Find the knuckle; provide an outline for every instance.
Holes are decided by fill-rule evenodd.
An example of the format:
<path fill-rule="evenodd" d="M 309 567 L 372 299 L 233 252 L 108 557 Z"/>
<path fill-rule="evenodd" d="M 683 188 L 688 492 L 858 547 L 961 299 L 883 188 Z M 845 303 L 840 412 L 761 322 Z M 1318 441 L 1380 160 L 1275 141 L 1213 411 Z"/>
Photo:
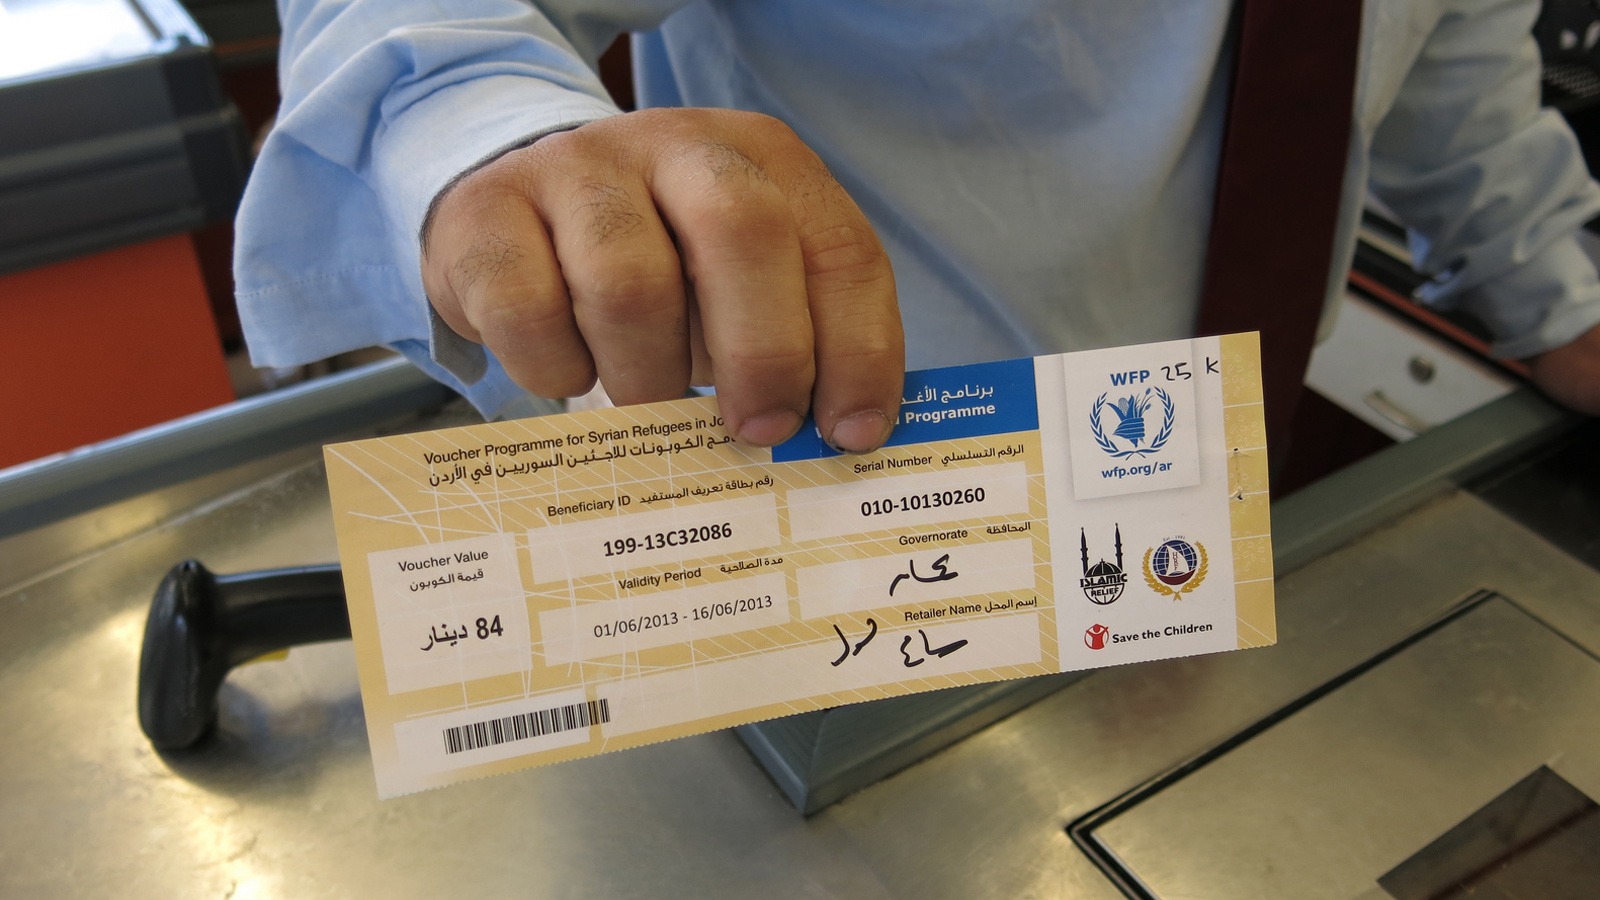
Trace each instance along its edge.
<path fill-rule="evenodd" d="M 468 294 L 485 287 L 492 288 L 505 279 L 527 258 L 527 251 L 516 242 L 503 235 L 485 231 L 447 265 L 449 283 L 459 293 Z"/>
<path fill-rule="evenodd" d="M 817 278 L 825 279 L 831 284 L 854 288 L 874 287 L 892 281 L 892 270 L 888 259 L 875 234 L 866 223 L 839 222 L 813 229 L 801 235 L 802 250 L 806 257 L 808 273 Z"/>
<path fill-rule="evenodd" d="M 532 340 L 571 331 L 571 309 L 559 279 L 551 274 L 523 269 L 513 272 L 502 264 L 480 260 L 475 262 L 463 261 L 464 267 L 481 269 L 491 265 L 500 266 L 500 271 L 487 280 L 481 280 L 475 289 L 458 292 L 463 315 L 490 343 Z"/>
<path fill-rule="evenodd" d="M 902 355 L 904 346 L 897 330 L 875 326 L 881 323 L 875 322 L 850 321 L 852 317 L 846 315 L 837 331 L 818 340 L 825 345 L 819 348 L 835 361 L 856 362 L 873 362 Z"/>
<path fill-rule="evenodd" d="M 580 317 L 586 322 L 603 325 L 624 325 L 666 309 L 676 309 L 681 318 L 682 283 L 675 262 L 653 255 L 613 256 L 580 272 L 568 272 L 568 286 L 576 302 Z"/>
<path fill-rule="evenodd" d="M 717 178 L 739 176 L 761 178 L 764 174 L 760 166 L 744 151 L 731 143 L 720 141 L 706 141 L 699 144 L 698 150 L 702 164 Z"/>
<path fill-rule="evenodd" d="M 552 160 L 575 154 L 582 155 L 585 149 L 595 145 L 593 122 L 589 124 L 548 134 L 528 146 L 525 151 L 516 159 L 519 165 L 543 165 Z"/>
<path fill-rule="evenodd" d="M 600 172 L 615 172 L 622 163 L 623 149 L 613 140 L 601 122 L 546 136 L 510 161 L 510 172 L 522 183 L 537 186 L 549 182 L 566 184 L 605 181 Z"/>
<path fill-rule="evenodd" d="M 798 146 L 803 144 L 791 127 L 781 120 L 773 116 L 756 112 L 743 112 L 738 114 L 737 120 L 740 131 L 753 137 L 768 146 Z"/>
<path fill-rule="evenodd" d="M 698 165 L 708 172 L 714 183 L 731 180 L 748 181 L 768 181 L 764 168 L 752 157 L 737 145 L 727 141 L 700 140 L 694 143 L 693 150 Z"/>
<path fill-rule="evenodd" d="M 810 217 L 833 219 L 859 217 L 861 213 L 842 186 L 833 178 L 832 174 L 819 159 L 812 163 L 803 164 L 791 182 L 791 197 L 797 207 Z"/>
<path fill-rule="evenodd" d="M 721 354 L 713 353 L 713 362 L 718 373 L 738 372 L 753 373 L 759 377 L 778 378 L 802 378 L 808 381 L 815 368 L 813 349 L 809 340 L 774 340 L 768 339 L 751 339 L 730 341 Z"/>
<path fill-rule="evenodd" d="M 743 182 L 768 180 L 765 168 L 753 153 L 760 153 L 764 139 L 758 133 L 766 127 L 732 129 L 711 124 L 696 131 L 693 119 L 680 122 L 662 142 L 664 160 L 668 165 L 686 172 L 703 173 L 703 180 L 711 186 L 728 180 Z"/>
<path fill-rule="evenodd" d="M 490 220 L 507 215 L 511 198 L 516 193 L 513 181 L 508 173 L 509 167 L 501 160 L 470 173 L 448 187 L 439 200 L 440 214 L 455 223 L 470 223 Z"/>
<path fill-rule="evenodd" d="M 470 322 L 493 344 L 516 344 L 535 341 L 570 331 L 570 311 L 559 303 L 542 302 L 533 295 L 498 293 L 479 301 L 467 312 Z"/>
<path fill-rule="evenodd" d="M 689 236 L 706 236 L 730 247 L 767 248 L 794 239 L 795 227 L 792 216 L 786 205 L 765 186 L 720 182 L 699 196 L 693 208 L 683 213 L 683 225 Z"/>
<path fill-rule="evenodd" d="M 613 183 L 595 180 L 586 182 L 576 187 L 573 194 L 571 214 L 583 224 L 587 247 L 594 248 L 627 238 L 642 235 L 649 226 L 649 220 L 633 201 L 625 189 Z"/>

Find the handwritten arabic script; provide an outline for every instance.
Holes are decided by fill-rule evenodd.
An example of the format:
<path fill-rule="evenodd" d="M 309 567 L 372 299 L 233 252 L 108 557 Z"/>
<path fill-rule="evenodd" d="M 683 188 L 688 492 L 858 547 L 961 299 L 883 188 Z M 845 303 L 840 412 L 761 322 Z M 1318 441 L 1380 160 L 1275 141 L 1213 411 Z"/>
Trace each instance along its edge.
<path fill-rule="evenodd" d="M 918 575 L 914 558 L 910 560 L 908 572 L 897 574 L 891 581 L 888 591 L 888 596 L 893 597 L 897 586 L 903 581 L 911 579 L 921 583 L 934 583 L 950 580 L 958 577 L 960 573 L 946 568 L 951 554 L 946 553 L 938 557 L 930 566 L 934 574 L 926 576 Z"/>
<path fill-rule="evenodd" d="M 920 637 L 922 649 L 919 655 L 913 656 L 914 649 L 912 634 L 903 634 L 898 650 L 905 668 L 912 668 L 922 665 L 929 658 L 942 658 L 958 651 L 969 644 L 968 639 L 958 639 L 938 647 L 932 647 L 925 630 L 918 628 L 915 633 Z M 878 634 L 878 622 L 869 616 L 865 621 L 867 632 L 853 644 L 837 624 L 831 625 L 843 646 L 840 656 L 831 661 L 830 666 L 838 667 L 849 659 L 860 655 Z"/>

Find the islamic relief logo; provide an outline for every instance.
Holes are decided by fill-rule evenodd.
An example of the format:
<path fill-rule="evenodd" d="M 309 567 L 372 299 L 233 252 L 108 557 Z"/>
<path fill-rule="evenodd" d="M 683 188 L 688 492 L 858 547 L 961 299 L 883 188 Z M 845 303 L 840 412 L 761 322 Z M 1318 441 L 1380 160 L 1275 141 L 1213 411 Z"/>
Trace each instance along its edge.
<path fill-rule="evenodd" d="M 1139 393 L 1129 394 L 1107 403 L 1108 393 L 1102 393 L 1095 402 L 1090 413 L 1093 436 L 1097 444 L 1105 453 L 1114 458 L 1141 457 L 1159 452 L 1171 438 L 1175 417 L 1175 408 L 1171 396 L 1160 387 L 1150 387 Z M 1155 425 L 1155 434 L 1146 442 L 1155 403 L 1159 405 L 1160 413 Z M 1108 418 L 1116 423 L 1108 436 L 1105 429 Z"/>
<path fill-rule="evenodd" d="M 1089 600 L 1098 605 L 1108 605 L 1119 599 L 1128 579 L 1123 567 L 1123 557 L 1119 526 L 1115 526 L 1115 564 L 1103 559 L 1091 565 L 1089 561 L 1089 552 L 1085 530 L 1080 528 L 1080 539 L 1083 576 L 1080 580 L 1080 587 Z"/>
<path fill-rule="evenodd" d="M 1203 545 L 1176 536 L 1147 551 L 1144 557 L 1143 569 L 1147 585 L 1158 594 L 1169 596 L 1173 599 L 1181 599 L 1182 595 L 1196 589 L 1204 580 L 1208 572 L 1208 558 Z"/>

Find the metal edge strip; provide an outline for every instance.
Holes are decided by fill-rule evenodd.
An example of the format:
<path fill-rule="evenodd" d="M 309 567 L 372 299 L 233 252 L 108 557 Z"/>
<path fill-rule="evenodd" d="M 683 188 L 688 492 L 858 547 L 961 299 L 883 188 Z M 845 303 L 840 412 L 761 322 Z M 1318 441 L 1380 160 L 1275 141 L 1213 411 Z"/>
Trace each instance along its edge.
<path fill-rule="evenodd" d="M 0 470 L 0 539 L 111 503 L 300 446 L 443 405 L 454 394 L 398 357 L 256 397 L 241 400 L 85 447 Z"/>

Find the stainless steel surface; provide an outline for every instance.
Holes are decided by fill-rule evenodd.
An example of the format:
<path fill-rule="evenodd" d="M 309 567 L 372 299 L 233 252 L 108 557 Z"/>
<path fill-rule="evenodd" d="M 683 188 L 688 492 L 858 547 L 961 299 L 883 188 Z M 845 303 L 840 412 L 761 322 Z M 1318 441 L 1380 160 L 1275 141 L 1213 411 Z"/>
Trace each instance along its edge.
<path fill-rule="evenodd" d="M 4 584 L 13 589 L 117 543 L 206 511 L 213 506 L 237 500 L 238 495 L 260 489 L 261 482 L 291 468 L 317 460 L 321 449 L 315 445 L 296 448 L 198 477 L 158 490 L 152 490 L 71 515 L 4 538 L 7 526 L 0 523 L 0 539 L 4 539 Z"/>
<path fill-rule="evenodd" d="M 831 818 L 859 830 L 874 824 L 895 833 L 880 846 L 884 864 L 907 874 L 896 884 L 903 896 L 1089 897 L 1120 896 L 1058 830 L 1044 835 L 1031 826 L 1043 820 L 1063 825 L 1199 753 L 1409 633 L 1485 583 L 1518 584 L 1521 595 L 1542 597 L 1542 612 L 1554 626 L 1573 633 L 1600 631 L 1600 577 L 1468 496 L 1454 493 L 1279 580 L 1280 644 L 1268 649 L 1103 670 L 828 812 Z M 948 864 L 918 870 L 917 862 L 945 854 L 957 856 Z"/>
<path fill-rule="evenodd" d="M 1342 543 L 1366 533 L 1488 471 L 1494 470 L 1576 428 L 1584 420 L 1552 404 L 1532 389 L 1525 386 L 1470 413 L 1430 429 L 1427 434 L 1368 457 L 1273 504 L 1275 569 L 1281 577 Z"/>
<path fill-rule="evenodd" d="M 69 452 L 0 470 L 0 537 L 29 530 L 118 501 L 287 450 L 333 439 L 406 415 L 434 411 L 454 395 L 402 359 L 394 358 L 275 392 L 231 403 Z"/>
<path fill-rule="evenodd" d="M 1156 897 L 1294 898 L 1348 900 L 1374 888 L 1377 880 L 1544 764 L 1592 798 L 1600 791 L 1600 660 L 1497 594 L 1283 721 L 1145 799 L 1097 829 L 1096 837 Z"/>
<path fill-rule="evenodd" d="M 1544 476 L 1532 493 L 1556 498 L 1569 510 L 1587 495 L 1568 470 L 1545 473 L 1553 462 L 1566 458 L 1587 459 L 1597 445 L 1583 428 L 1555 443 L 1553 433 L 1571 427 L 1577 420 L 1525 390 L 1455 420 L 1406 446 L 1368 459 L 1340 473 L 1337 479 L 1274 505 L 1274 561 L 1281 574 L 1382 521 L 1393 519 L 1490 466 L 1498 474 L 1510 467 L 1498 464 L 1510 455 L 1524 461 L 1530 449 L 1556 443 L 1562 455 L 1535 454 L 1540 464 L 1531 467 L 1519 462 L 1517 471 Z M 794 804 L 809 814 L 987 725 L 1080 677 L 1075 674 L 952 689 L 861 706 L 839 708 L 742 726 L 737 732 Z M 1504 509 L 1505 494 L 1521 497 L 1529 477 L 1502 478 L 1495 495 Z M 1559 533 L 1543 527 L 1540 534 L 1593 563 L 1593 558 L 1573 549 L 1573 542 L 1552 537 Z M 1581 531 L 1590 517 L 1568 515 L 1570 522 Z M 1519 518 L 1548 527 L 1548 515 Z"/>
<path fill-rule="evenodd" d="M 1475 499 L 1452 492 L 1332 554 L 1319 555 L 1279 582 L 1280 644 L 1274 648 L 1103 670 L 811 818 L 800 818 L 729 732 L 701 736 L 379 803 L 375 796 L 349 645 L 323 645 L 235 672 L 223 690 L 220 735 L 199 753 L 161 757 L 144 742 L 134 718 L 133 683 L 144 613 L 152 589 L 168 566 L 190 555 L 221 572 L 332 560 L 335 550 L 320 464 L 311 461 L 264 477 L 255 488 L 88 553 L 20 584 L 7 576 L 28 535 L 0 541 L 0 726 L 0 897 L 422 897 L 448 893 L 564 897 L 1116 897 L 1116 890 L 1063 832 L 1065 824 L 1217 742 L 1408 633 L 1478 586 L 1501 585 L 1518 598 L 1537 598 L 1542 619 L 1570 633 L 1600 633 L 1599 576 Z"/>

